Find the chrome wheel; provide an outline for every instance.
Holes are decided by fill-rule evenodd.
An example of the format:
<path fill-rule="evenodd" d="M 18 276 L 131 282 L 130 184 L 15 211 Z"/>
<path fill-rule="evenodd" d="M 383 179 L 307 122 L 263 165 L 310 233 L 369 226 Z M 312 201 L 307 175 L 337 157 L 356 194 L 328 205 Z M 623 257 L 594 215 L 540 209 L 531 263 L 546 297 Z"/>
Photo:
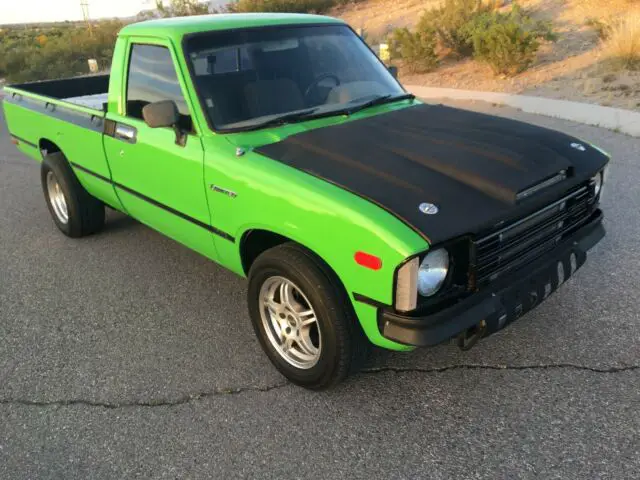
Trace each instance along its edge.
<path fill-rule="evenodd" d="M 67 225 L 69 219 L 67 205 L 65 197 L 61 187 L 52 171 L 48 171 L 46 177 L 46 185 L 50 203 L 55 214 L 59 221 Z"/>
<path fill-rule="evenodd" d="M 259 295 L 259 304 L 262 323 L 270 343 L 283 359 L 296 368 L 309 369 L 316 365 L 320 357 L 321 349 L 321 335 L 316 315 L 311 304 L 299 287 L 285 277 L 275 276 L 267 279 L 262 285 Z"/>

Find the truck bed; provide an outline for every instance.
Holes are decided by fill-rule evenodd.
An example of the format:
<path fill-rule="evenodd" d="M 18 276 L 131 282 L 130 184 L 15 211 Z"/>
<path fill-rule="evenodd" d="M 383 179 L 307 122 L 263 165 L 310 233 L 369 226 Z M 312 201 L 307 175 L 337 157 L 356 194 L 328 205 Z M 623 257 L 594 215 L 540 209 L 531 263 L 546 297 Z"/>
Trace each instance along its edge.
<path fill-rule="evenodd" d="M 11 85 L 10 88 L 38 95 L 42 97 L 46 97 L 88 107 L 97 110 L 105 111 L 105 107 L 107 99 L 109 80 L 109 74 L 103 74 L 101 75 L 95 75 L 74 77 L 55 80 L 51 80 Z"/>
<path fill-rule="evenodd" d="M 109 80 L 109 75 L 96 75 L 5 86 L 5 95 L 2 105 L 10 134 L 19 151 L 41 162 L 46 153 L 62 151 L 74 170 L 82 185 L 104 201 L 110 201 L 112 205 L 117 205 L 111 184 L 100 179 L 110 178 L 110 172 L 103 145 L 106 110 L 106 102 Z M 85 169 L 95 174 L 93 175 L 84 174 Z"/>
<path fill-rule="evenodd" d="M 87 95 L 72 97 L 62 99 L 67 102 L 72 103 L 94 109 L 99 110 L 104 109 L 104 105 L 107 103 L 108 93 L 98 93 L 100 94 Z"/>

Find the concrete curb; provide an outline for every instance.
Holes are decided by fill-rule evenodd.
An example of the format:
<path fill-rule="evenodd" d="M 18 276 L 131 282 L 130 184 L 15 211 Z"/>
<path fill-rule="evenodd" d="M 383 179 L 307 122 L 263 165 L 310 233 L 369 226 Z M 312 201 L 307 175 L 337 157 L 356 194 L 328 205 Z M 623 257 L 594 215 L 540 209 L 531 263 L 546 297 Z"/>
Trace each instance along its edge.
<path fill-rule="evenodd" d="M 407 90 L 420 98 L 427 99 L 439 99 L 474 100 L 510 106 L 520 109 L 525 112 L 537 114 L 588 124 L 622 132 L 635 137 L 640 137 L 640 113 L 627 110 L 569 101 L 549 99 L 541 97 L 526 96 L 492 92 L 486 92 L 417 86 L 406 86 Z"/>

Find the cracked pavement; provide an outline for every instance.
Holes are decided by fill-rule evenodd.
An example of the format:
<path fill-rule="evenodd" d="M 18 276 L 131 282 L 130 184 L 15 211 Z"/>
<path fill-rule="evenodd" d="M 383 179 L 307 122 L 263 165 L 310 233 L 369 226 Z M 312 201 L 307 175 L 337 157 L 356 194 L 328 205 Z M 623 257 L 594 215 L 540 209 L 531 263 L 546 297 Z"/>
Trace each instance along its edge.
<path fill-rule="evenodd" d="M 602 146 L 614 156 L 604 202 L 608 235 L 590 254 L 587 264 L 551 298 L 513 325 L 465 353 L 446 345 L 405 354 L 376 351 L 366 369 L 331 392 L 311 393 L 286 383 L 263 356 L 246 315 L 244 281 L 131 219 L 110 211 L 107 229 L 100 235 L 76 241 L 60 236 L 49 217 L 40 189 L 38 165 L 19 154 L 10 143 L 0 117 L 0 479 L 44 478 L 378 478 L 636 478 L 640 467 L 640 268 L 640 193 L 640 140 L 605 130 L 477 104 L 465 106 L 561 129 Z"/>
<path fill-rule="evenodd" d="M 253 386 L 229 387 L 207 392 L 194 393 L 171 399 L 164 399 L 132 400 L 116 403 L 96 400 L 76 399 L 54 400 L 41 401 L 29 399 L 0 399 L 0 405 L 16 405 L 40 407 L 50 407 L 80 405 L 112 409 L 119 408 L 176 406 L 220 395 L 234 395 L 249 392 L 266 392 L 288 386 L 288 382 L 284 381 L 263 387 Z M 399 373 L 440 373 L 455 370 L 532 370 L 555 369 L 572 369 L 604 374 L 611 374 L 632 371 L 640 369 L 640 365 L 634 365 L 623 367 L 596 368 L 569 364 L 542 364 L 540 365 L 523 365 L 519 366 L 497 365 L 455 365 L 432 368 L 423 368 L 384 366 L 366 368 L 361 371 L 362 375 L 388 372 Z"/>

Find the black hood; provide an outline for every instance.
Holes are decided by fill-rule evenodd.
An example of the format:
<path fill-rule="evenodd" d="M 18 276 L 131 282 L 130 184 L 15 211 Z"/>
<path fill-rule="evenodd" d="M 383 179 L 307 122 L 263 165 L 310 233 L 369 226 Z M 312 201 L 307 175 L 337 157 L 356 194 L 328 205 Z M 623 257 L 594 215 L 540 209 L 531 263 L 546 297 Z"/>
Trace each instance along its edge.
<path fill-rule="evenodd" d="M 258 148 L 257 152 L 335 184 L 371 201 L 392 213 L 435 244 L 465 234 L 476 234 L 503 222 L 526 214 L 560 197 L 568 190 L 587 181 L 606 164 L 608 158 L 590 145 L 562 133 L 508 119 L 442 106 L 418 105 L 354 121 L 293 135 L 282 141 Z M 523 192 L 562 173 L 567 178 L 523 198 Z M 425 202 L 435 204 L 439 210 L 438 214 L 429 215 L 422 213 L 418 207 Z"/>

